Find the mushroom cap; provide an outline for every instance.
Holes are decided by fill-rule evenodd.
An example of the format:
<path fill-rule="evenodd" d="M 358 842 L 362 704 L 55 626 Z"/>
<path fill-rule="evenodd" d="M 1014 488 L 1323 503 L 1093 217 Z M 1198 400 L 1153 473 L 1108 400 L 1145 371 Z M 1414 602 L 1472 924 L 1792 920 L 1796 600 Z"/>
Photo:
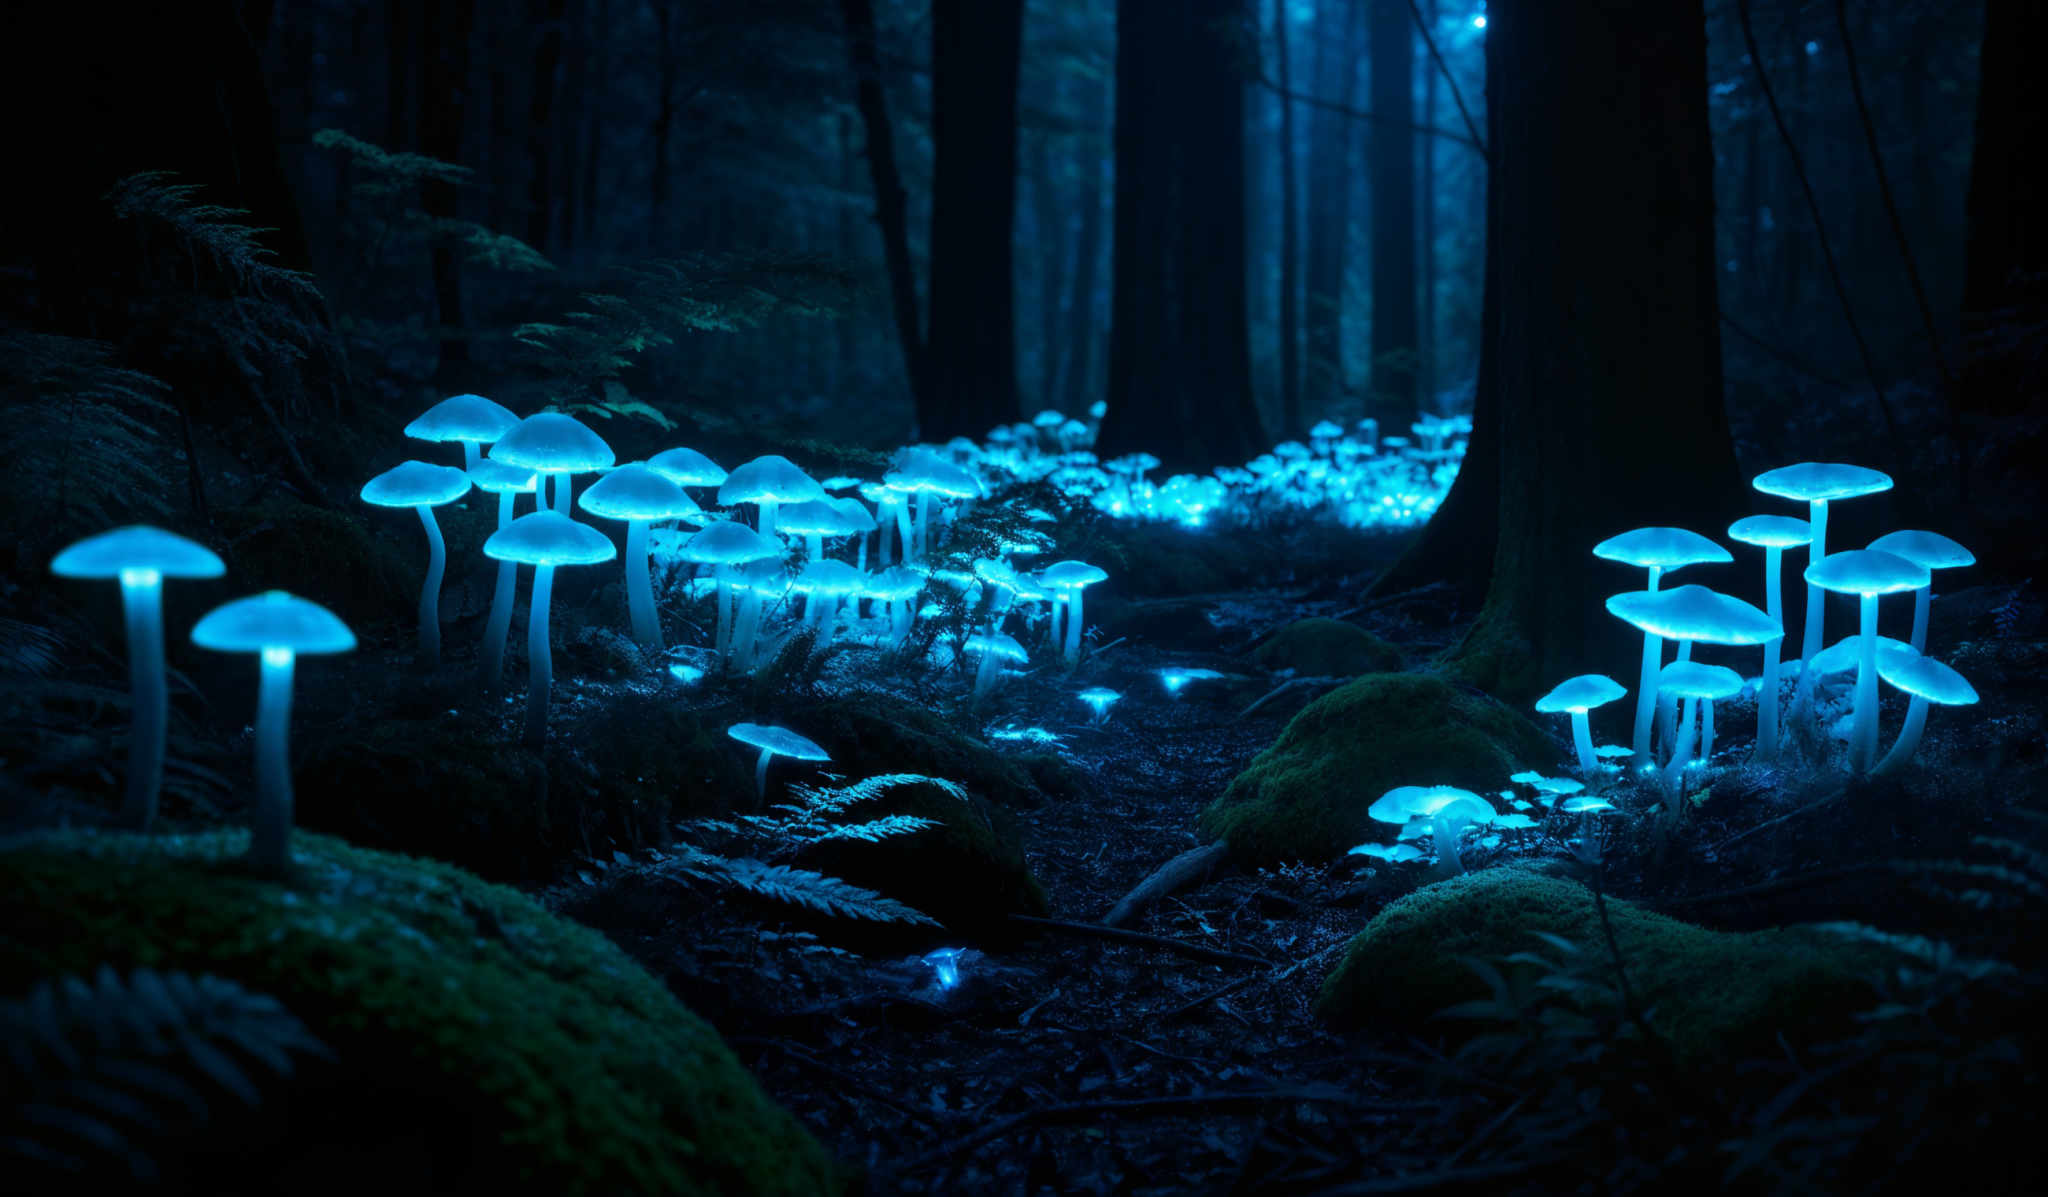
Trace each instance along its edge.
<path fill-rule="evenodd" d="M 370 504 L 388 507 L 438 506 L 459 499 L 470 490 L 471 480 L 467 472 L 461 469 L 413 460 L 409 460 L 372 478 L 361 490 L 361 498 Z"/>
<path fill-rule="evenodd" d="M 851 535 L 857 530 L 849 515 L 838 507 L 834 499 L 827 497 L 794 503 L 782 509 L 777 518 L 777 530 L 794 534 L 833 537 Z"/>
<path fill-rule="evenodd" d="M 1917 589 L 1931 584 L 1931 575 L 1927 567 L 1886 551 L 1866 549 L 1831 554 L 1807 566 L 1802 575 L 1806 582 L 1832 592 L 1854 594 L 1866 597 Z"/>
<path fill-rule="evenodd" d="M 520 423 L 520 418 L 506 407 L 480 395 L 466 393 L 443 399 L 407 425 L 403 431 L 407 437 L 436 442 L 463 441 L 482 444 L 495 442 Z"/>
<path fill-rule="evenodd" d="M 684 446 L 658 452 L 646 462 L 648 466 L 678 485 L 704 487 L 721 485 L 728 477 L 728 472 L 699 451 Z"/>
<path fill-rule="evenodd" d="M 1612 803 L 1604 798 L 1593 795 L 1580 795 L 1563 799 L 1558 805 L 1557 809 L 1564 813 L 1595 813 L 1616 810 Z"/>
<path fill-rule="evenodd" d="M 1050 589 L 1073 591 L 1107 579 L 1107 572 L 1089 563 L 1071 560 L 1051 564 L 1039 572 L 1037 580 Z"/>
<path fill-rule="evenodd" d="M 1000 661 L 1021 662 L 1028 660 L 1028 653 L 1021 644 L 1008 634 L 996 633 L 995 635 L 977 634 L 970 637 L 965 645 L 966 651 L 979 654 L 993 652 Z"/>
<path fill-rule="evenodd" d="M 1658 693 L 1668 693 L 1676 697 L 1714 700 L 1733 696 L 1743 688 L 1743 679 L 1734 669 L 1687 660 L 1667 664 L 1659 672 Z"/>
<path fill-rule="evenodd" d="M 1102 687 L 1092 687 L 1081 692 L 1076 696 L 1084 701 L 1093 704 L 1106 704 L 1118 700 L 1122 696 L 1119 692 Z"/>
<path fill-rule="evenodd" d="M 1881 536 L 1865 547 L 1870 550 L 1890 553 L 1931 570 L 1955 568 L 1974 565 L 1976 560 L 1970 550 L 1950 538 L 1935 532 L 1920 530 L 1899 530 Z"/>
<path fill-rule="evenodd" d="M 848 563 L 833 559 L 813 560 L 806 565 L 792 587 L 800 592 L 836 596 L 843 596 L 854 592 L 862 587 L 866 580 L 865 574 Z"/>
<path fill-rule="evenodd" d="M 878 526 L 873 513 L 861 499 L 848 495 L 828 500 L 844 514 L 852 526 L 852 533 L 861 535 L 876 531 Z"/>
<path fill-rule="evenodd" d="M 781 727 L 744 722 L 728 727 L 728 734 L 731 738 L 771 754 L 787 756 L 800 760 L 830 761 L 829 753 L 811 740 Z"/>
<path fill-rule="evenodd" d="M 1809 521 L 1788 516 L 1763 514 L 1744 517 L 1729 525 L 1728 536 L 1736 541 L 1767 548 L 1791 548 L 1811 543 L 1812 529 Z"/>
<path fill-rule="evenodd" d="M 921 591 L 925 584 L 925 577 L 913 569 L 899 564 L 873 575 L 867 580 L 864 593 L 870 598 L 888 601 L 899 601 L 913 597 Z"/>
<path fill-rule="evenodd" d="M 1309 435 L 1313 438 L 1319 439 L 1343 436 L 1344 428 L 1331 420 L 1325 419 L 1318 422 L 1310 431 Z"/>
<path fill-rule="evenodd" d="M 1467 817 L 1468 821 L 1486 821 L 1494 817 L 1494 809 L 1475 793 L 1460 788 L 1447 786 L 1403 786 L 1389 790 L 1369 807 L 1368 815 L 1375 820 L 1390 823 L 1407 824 L 1411 819 L 1432 818 L 1456 805 L 1469 803 L 1476 808 Z"/>
<path fill-rule="evenodd" d="M 1730 645 L 1764 644 L 1785 634 L 1779 622 L 1749 603 L 1694 584 L 1658 591 L 1631 591 L 1609 597 L 1604 605 L 1609 612 L 1647 633 L 1671 639 Z"/>
<path fill-rule="evenodd" d="M 584 473 L 611 467 L 615 461 L 614 452 L 593 430 L 572 416 L 556 412 L 543 412 L 526 418 L 496 441 L 488 452 L 490 457 L 516 467 L 534 470 L 540 473 Z"/>
<path fill-rule="evenodd" d="M 1347 854 L 1367 855 L 1385 860 L 1391 863 L 1398 863 L 1420 859 L 1424 854 L 1411 844 L 1401 843 L 1386 845 L 1375 843 L 1366 843 L 1354 847 L 1348 850 Z"/>
<path fill-rule="evenodd" d="M 1035 427 L 1045 429 L 1055 428 L 1065 422 L 1066 418 L 1063 412 L 1051 409 L 1045 409 L 1036 414 L 1031 422 Z"/>
<path fill-rule="evenodd" d="M 483 544 L 483 552 L 491 558 L 538 566 L 595 564 L 613 559 L 617 551 L 610 538 L 588 525 L 580 523 L 557 511 L 549 509 L 523 515 L 490 535 Z"/>
<path fill-rule="evenodd" d="M 1816 654 L 1803 667 L 1820 677 L 1858 669 L 1861 649 L 1861 633 L 1851 633 Z M 1901 652 L 1912 655 L 1919 655 L 1908 643 L 1880 635 L 1877 639 L 1877 650 L 1880 661 L 1887 652 Z"/>
<path fill-rule="evenodd" d="M 744 503 L 792 504 L 826 498 L 824 488 L 787 458 L 773 454 L 757 457 L 735 468 L 719 486 L 717 497 L 719 504 L 727 506 Z"/>
<path fill-rule="evenodd" d="M 1628 690 L 1603 674 L 1584 674 L 1567 679 L 1535 703 L 1534 709 L 1540 713 L 1583 712 L 1624 697 Z"/>
<path fill-rule="evenodd" d="M 722 520 L 708 525 L 685 541 L 679 552 L 683 559 L 697 564 L 728 565 L 771 557 L 780 559 L 783 549 L 777 541 L 735 521 Z"/>
<path fill-rule="evenodd" d="M 929 492 L 956 499 L 977 497 L 983 492 L 980 483 L 974 475 L 962 467 L 926 453 L 913 453 L 901 468 L 885 473 L 883 481 L 892 488 L 905 493 Z"/>
<path fill-rule="evenodd" d="M 103 532 L 76 542 L 59 552 L 50 565 L 57 576 L 95 579 L 118 578 L 127 570 L 153 571 L 161 577 L 211 578 L 224 575 L 224 562 L 209 549 L 184 537 L 150 525 L 128 525 Z"/>
<path fill-rule="evenodd" d="M 1217 670 L 1198 667 L 1162 667 L 1157 672 L 1162 679 L 1181 683 L 1197 680 L 1212 680 L 1221 679 L 1224 675 Z"/>
<path fill-rule="evenodd" d="M 1967 680 L 1948 665 L 1913 651 L 1910 646 L 1893 642 L 1880 644 L 1877 659 L 1879 676 L 1887 683 L 1908 694 L 1939 705 L 1970 705 L 1979 701 L 1979 696 Z"/>
<path fill-rule="evenodd" d="M 1806 462 L 1771 470 L 1754 477 L 1752 486 L 1760 492 L 1782 498 L 1808 502 L 1850 498 L 1890 490 L 1894 480 L 1880 471 L 1849 464 Z"/>
<path fill-rule="evenodd" d="M 755 593 L 764 600 L 778 598 L 790 590 L 792 579 L 786 566 L 779 555 L 740 562 L 728 577 L 727 584 L 735 591 Z"/>
<path fill-rule="evenodd" d="M 517 467 L 486 457 L 480 459 L 475 467 L 469 471 L 470 480 L 478 489 L 491 493 L 532 493 L 537 489 L 539 476 L 535 471 Z"/>
<path fill-rule="evenodd" d="M 701 509 L 680 485 L 644 463 L 630 463 L 606 473 L 577 496 L 577 505 L 594 516 L 622 520 L 656 520 L 684 517 L 700 513 Z"/>
<path fill-rule="evenodd" d="M 1541 793 L 1555 795 L 1577 793 L 1585 788 L 1584 783 L 1575 779 L 1552 778 L 1533 771 L 1524 771 L 1511 775 L 1510 781 L 1519 784 L 1527 785 Z"/>
<path fill-rule="evenodd" d="M 270 649 L 284 649 L 299 654 L 317 654 L 349 651 L 357 647 L 354 635 L 338 617 L 324 607 L 279 589 L 229 602 L 207 613 L 192 629 L 191 640 L 200 647 L 221 652 L 260 652 Z"/>
<path fill-rule="evenodd" d="M 1729 563 L 1733 557 L 1725 548 L 1702 535 L 1683 528 L 1651 526 L 1625 532 L 1596 544 L 1592 551 L 1598 557 L 1640 567 L 1659 567 L 1667 570 L 1698 563 Z"/>

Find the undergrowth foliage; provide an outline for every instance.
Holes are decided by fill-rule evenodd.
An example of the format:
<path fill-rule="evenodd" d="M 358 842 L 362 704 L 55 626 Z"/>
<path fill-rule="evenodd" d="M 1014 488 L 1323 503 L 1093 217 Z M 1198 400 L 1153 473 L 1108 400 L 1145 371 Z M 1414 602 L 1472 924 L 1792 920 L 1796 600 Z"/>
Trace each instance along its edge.
<path fill-rule="evenodd" d="M 217 977 L 140 969 L 123 978 L 104 965 L 90 982 L 75 976 L 40 983 L 24 997 L 0 1003 L 0 1041 L 5 1041 L 4 1128 L 0 1128 L 0 1160 L 6 1161 L 10 1187 L 28 1176 L 122 1169 L 137 1183 L 158 1179 L 157 1154 L 175 1149 L 177 1139 L 209 1125 L 224 1097 L 253 1108 L 277 1082 L 292 1075 L 296 1058 L 330 1056 L 328 1049 L 276 1000 Z"/>

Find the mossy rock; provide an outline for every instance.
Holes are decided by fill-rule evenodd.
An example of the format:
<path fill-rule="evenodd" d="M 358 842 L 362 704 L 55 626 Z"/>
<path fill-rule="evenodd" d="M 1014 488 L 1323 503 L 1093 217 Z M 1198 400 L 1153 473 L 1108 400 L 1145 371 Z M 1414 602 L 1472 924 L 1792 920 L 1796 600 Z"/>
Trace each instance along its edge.
<path fill-rule="evenodd" d="M 416 562 L 402 559 L 394 546 L 378 539 L 362 516 L 285 499 L 269 499 L 253 505 L 220 510 L 215 517 L 224 537 L 221 551 L 238 592 L 284 589 L 327 607 L 358 631 L 370 624 L 417 617 L 417 599 L 426 560 L 425 543 L 420 544 Z"/>
<path fill-rule="evenodd" d="M 978 737 L 958 731 L 935 713 L 886 696 L 863 694 L 813 702 L 794 707 L 773 719 L 825 747 L 833 759 L 825 769 L 852 779 L 890 773 L 918 773 L 956 782 L 973 794 L 1003 807 L 1035 807 L 1052 799 L 1077 792 L 1086 784 L 1078 772 L 1058 758 L 1036 753 L 1029 759 L 1000 752 Z M 772 799 L 779 771 L 771 765 L 769 787 Z"/>
<path fill-rule="evenodd" d="M 1396 671 L 1401 666 L 1401 654 L 1392 644 L 1353 624 L 1321 617 L 1298 620 L 1279 629 L 1252 650 L 1252 661 L 1270 671 L 1289 669 L 1306 676 L 1345 676 Z"/>
<path fill-rule="evenodd" d="M 1252 865 L 1331 860 L 1367 840 L 1391 841 L 1398 828 L 1369 819 L 1368 806 L 1385 791 L 1402 785 L 1450 785 L 1483 792 L 1502 788 L 1514 771 L 1551 766 L 1558 758 L 1555 744 L 1522 715 L 1481 694 L 1467 692 L 1439 678 L 1421 674 L 1367 674 L 1306 706 L 1201 815 L 1198 826 L 1209 836 L 1227 841 L 1235 858 Z"/>
<path fill-rule="evenodd" d="M 1851 1014 L 1868 1007 L 1875 994 L 1868 978 L 1898 957 L 1881 945 L 1806 926 L 1734 933 L 1699 927 L 1609 897 L 1606 910 L 1633 992 L 1682 1064 L 1693 1067 L 1753 1050 L 1776 1051 L 1777 1034 L 1848 1029 Z M 1459 957 L 1490 959 L 1527 951 L 1555 954 L 1530 932 L 1561 936 L 1603 954 L 1605 939 L 1591 891 L 1579 883 L 1510 867 L 1465 874 L 1415 891 L 1389 904 L 1353 939 L 1343 960 L 1325 981 L 1315 1007 L 1321 1016 L 1339 1025 L 1420 1031 L 1453 1025 L 1431 1017 L 1452 1004 L 1488 997 L 1488 987 Z"/>
<path fill-rule="evenodd" d="M 1044 915 L 1049 911 L 1045 893 L 1031 873 L 1019 846 L 1014 817 L 971 794 L 962 799 L 929 782 L 890 787 L 874 799 L 848 808 L 846 822 L 863 822 L 891 815 L 911 815 L 935 820 L 939 825 L 877 842 L 838 840 L 817 844 L 804 853 L 798 864 L 898 899 L 937 919 L 951 935 L 981 942 L 1005 936 L 1007 914 Z"/>
<path fill-rule="evenodd" d="M 600 934 L 551 915 L 526 897 L 444 865 L 373 852 L 304 831 L 294 835 L 295 880 L 280 886 L 243 872 L 244 832 L 161 837 L 63 831 L 0 842 L 8 899 L 0 913 L 0 988 L 15 996 L 44 978 L 141 967 L 217 975 L 278 1000 L 330 1049 L 331 1059 L 304 1061 L 256 1113 L 232 1124 L 218 1153 L 192 1141 L 180 1180 L 203 1192 L 356 1191 L 375 1186 L 461 1194 L 815 1194 L 835 1191 L 832 1167 L 820 1147 L 761 1091 L 712 1030 Z"/>

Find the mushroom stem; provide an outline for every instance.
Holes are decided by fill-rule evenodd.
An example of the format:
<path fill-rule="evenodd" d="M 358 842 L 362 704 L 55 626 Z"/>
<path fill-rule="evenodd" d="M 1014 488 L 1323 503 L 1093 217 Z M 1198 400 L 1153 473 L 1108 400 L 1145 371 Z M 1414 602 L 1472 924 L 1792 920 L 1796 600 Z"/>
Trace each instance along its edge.
<path fill-rule="evenodd" d="M 1590 777 L 1595 774 L 1597 767 L 1597 759 L 1590 736 L 1588 711 L 1584 709 L 1577 709 L 1570 712 L 1574 743 L 1581 772 Z"/>
<path fill-rule="evenodd" d="M 255 742 L 257 792 L 248 860 L 253 868 L 267 877 L 283 877 L 289 866 L 289 839 L 293 810 L 293 790 L 288 755 L 288 741 L 295 656 L 291 649 L 270 647 L 262 650 Z"/>
<path fill-rule="evenodd" d="M 1632 741 L 1633 761 L 1647 764 L 1652 761 L 1651 750 L 1652 713 L 1656 710 L 1662 647 L 1662 637 L 1645 632 Z"/>
<path fill-rule="evenodd" d="M 415 507 L 428 538 L 429 561 L 419 602 L 420 633 L 420 652 L 423 664 L 436 667 L 440 661 L 440 628 L 438 616 L 438 598 L 445 570 L 445 545 L 432 506 L 421 503 Z"/>
<path fill-rule="evenodd" d="M 759 512 L 758 531 L 764 536 L 774 536 L 776 532 L 776 524 L 779 505 L 775 500 L 763 500 L 758 503 Z"/>
<path fill-rule="evenodd" d="M 1688 697 L 1684 702 L 1682 723 L 1672 746 L 1672 756 L 1662 776 L 1667 792 L 1671 811 L 1675 816 L 1678 810 L 1678 795 L 1683 791 L 1681 786 L 1683 771 L 1692 754 L 1697 704 L 1698 700 Z"/>
<path fill-rule="evenodd" d="M 479 442 L 464 440 L 459 442 L 463 451 L 465 472 L 474 471 L 479 463 L 481 455 Z"/>
<path fill-rule="evenodd" d="M 565 472 L 554 474 L 553 502 L 555 510 L 566 515 L 573 515 L 572 503 L 573 491 L 572 474 Z"/>
<path fill-rule="evenodd" d="M 1910 643 L 1915 652 L 1924 652 L 1931 602 L 1931 581 L 1928 586 L 1918 587 L 1915 592 L 1915 608 Z"/>
<path fill-rule="evenodd" d="M 761 602 L 758 590 L 747 589 L 740 600 L 730 647 L 730 659 L 733 667 L 744 670 L 751 667 L 760 623 Z"/>
<path fill-rule="evenodd" d="M 161 783 L 167 724 L 167 700 L 161 603 L 161 574 L 156 570 L 131 569 L 120 573 L 131 681 L 132 719 L 127 783 L 121 815 L 122 825 L 137 831 L 148 831 L 155 817 Z"/>
<path fill-rule="evenodd" d="M 1657 698 L 1658 736 L 1662 746 L 1667 753 L 1675 752 L 1677 733 L 1678 704 L 1676 698 L 1665 694 L 1661 690 L 1661 676 L 1660 687 Z M 1689 662 L 1693 644 L 1692 640 L 1679 640 L 1675 658 L 1676 662 Z"/>
<path fill-rule="evenodd" d="M 659 625 L 654 609 L 648 560 L 649 520 L 632 518 L 628 523 L 624 568 L 631 627 L 636 641 L 645 652 L 658 653 L 663 647 Z"/>
<path fill-rule="evenodd" d="M 922 560 L 925 556 L 930 545 L 930 516 L 931 490 L 920 490 L 918 494 L 914 527 L 914 536 L 913 559 Z"/>
<path fill-rule="evenodd" d="M 1076 586 L 1069 590 L 1065 647 L 1065 658 L 1070 668 L 1077 665 L 1079 660 L 1083 619 L 1083 587 Z"/>
<path fill-rule="evenodd" d="M 549 629 L 549 615 L 554 565 L 540 564 L 536 568 L 529 604 L 528 639 L 528 658 L 530 679 L 528 707 L 524 738 L 529 747 L 540 748 L 545 744 L 547 713 L 552 674 Z"/>
<path fill-rule="evenodd" d="M 1889 774 L 1900 768 L 1913 754 L 1922 737 L 1930 704 L 1926 698 L 1916 695 L 1911 700 L 1903 726 L 1894 744 L 1886 754 L 1870 771 L 1872 776 Z"/>
<path fill-rule="evenodd" d="M 1754 758 L 1760 764 L 1773 763 L 1777 757 L 1779 742 L 1778 719 L 1779 695 L 1778 675 L 1783 639 L 1782 635 L 1765 643 L 1764 667 L 1759 679 L 1758 722 Z M 1781 592 L 1782 547 L 1767 547 L 1765 585 L 1768 615 L 1783 627 Z"/>
<path fill-rule="evenodd" d="M 1701 744 L 1699 758 L 1703 764 L 1710 764 L 1711 760 L 1714 740 L 1714 725 L 1713 721 L 1714 699 L 1702 699 L 1701 716 Z"/>
<path fill-rule="evenodd" d="M 490 614 L 485 633 L 480 664 L 484 684 L 495 684 L 500 678 L 512 611 L 516 598 L 517 563 L 508 559 L 499 561 Z M 499 494 L 498 527 L 501 531 L 513 520 L 516 492 L 506 491 Z"/>
<path fill-rule="evenodd" d="M 1447 864 L 1449 873 L 1458 874 L 1465 872 L 1457 849 L 1460 838 L 1469 821 L 1450 817 L 1432 818 L 1432 831 L 1435 847 L 1440 864 Z"/>
<path fill-rule="evenodd" d="M 1810 661 L 1821 649 L 1823 642 L 1824 602 L 1821 587 L 1809 581 L 1806 587 L 1806 603 L 1801 657 L 1802 661 Z M 1811 539 L 1808 551 L 1809 565 L 1826 557 L 1825 545 L 1827 525 L 1828 500 L 1817 499 L 1810 502 L 1810 517 Z M 1807 671 L 1802 670 L 1802 697 L 1806 690 Z"/>
<path fill-rule="evenodd" d="M 806 538 L 807 561 L 818 561 L 823 559 L 824 555 L 822 533 L 807 533 Z"/>
<path fill-rule="evenodd" d="M 1851 739 L 1851 764 L 1858 770 L 1867 771 L 1875 762 L 1877 737 L 1878 674 L 1876 664 L 1877 630 L 1877 594 L 1860 595 L 1861 628 L 1859 642 L 1859 662 L 1854 698 L 1854 720 Z"/>

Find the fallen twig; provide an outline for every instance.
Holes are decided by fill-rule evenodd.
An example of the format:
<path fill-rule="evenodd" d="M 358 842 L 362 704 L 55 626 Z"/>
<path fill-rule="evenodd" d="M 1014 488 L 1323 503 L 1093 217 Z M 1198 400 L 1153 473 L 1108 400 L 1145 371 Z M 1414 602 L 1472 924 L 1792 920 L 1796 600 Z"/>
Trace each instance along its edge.
<path fill-rule="evenodd" d="M 1297 677 L 1288 680 L 1250 705 L 1236 717 L 1241 720 L 1250 716 L 1268 703 L 1293 689 L 1317 686 L 1336 686 L 1351 681 L 1351 677 L 1325 676 Z"/>
<path fill-rule="evenodd" d="M 1187 1002 L 1162 1016 L 1162 1021 L 1173 1019 L 1188 1013 L 1212 1001 L 1219 1000 L 1261 981 L 1273 984 L 1283 981 L 1309 964 L 1321 961 L 1337 950 L 1348 945 L 1350 941 L 1349 937 L 1340 939 L 1283 969 L 1279 969 L 1264 977 L 1254 976 L 1243 977 L 1211 990 Z"/>
<path fill-rule="evenodd" d="M 1160 866 L 1123 897 L 1101 921 L 1104 926 L 1123 928 L 1151 904 L 1166 896 L 1207 877 L 1228 854 L 1227 845 L 1221 841 L 1214 841 L 1179 854 Z"/>
<path fill-rule="evenodd" d="M 1079 936 L 1137 945 L 1158 947 L 1192 957 L 1220 963 L 1231 963 L 1264 968 L 1272 968 L 1272 962 L 1260 957 L 1214 948 L 1169 937 L 1132 931 L 1099 924 L 1050 919 L 1011 913 L 1007 918 L 1014 923 Z"/>

